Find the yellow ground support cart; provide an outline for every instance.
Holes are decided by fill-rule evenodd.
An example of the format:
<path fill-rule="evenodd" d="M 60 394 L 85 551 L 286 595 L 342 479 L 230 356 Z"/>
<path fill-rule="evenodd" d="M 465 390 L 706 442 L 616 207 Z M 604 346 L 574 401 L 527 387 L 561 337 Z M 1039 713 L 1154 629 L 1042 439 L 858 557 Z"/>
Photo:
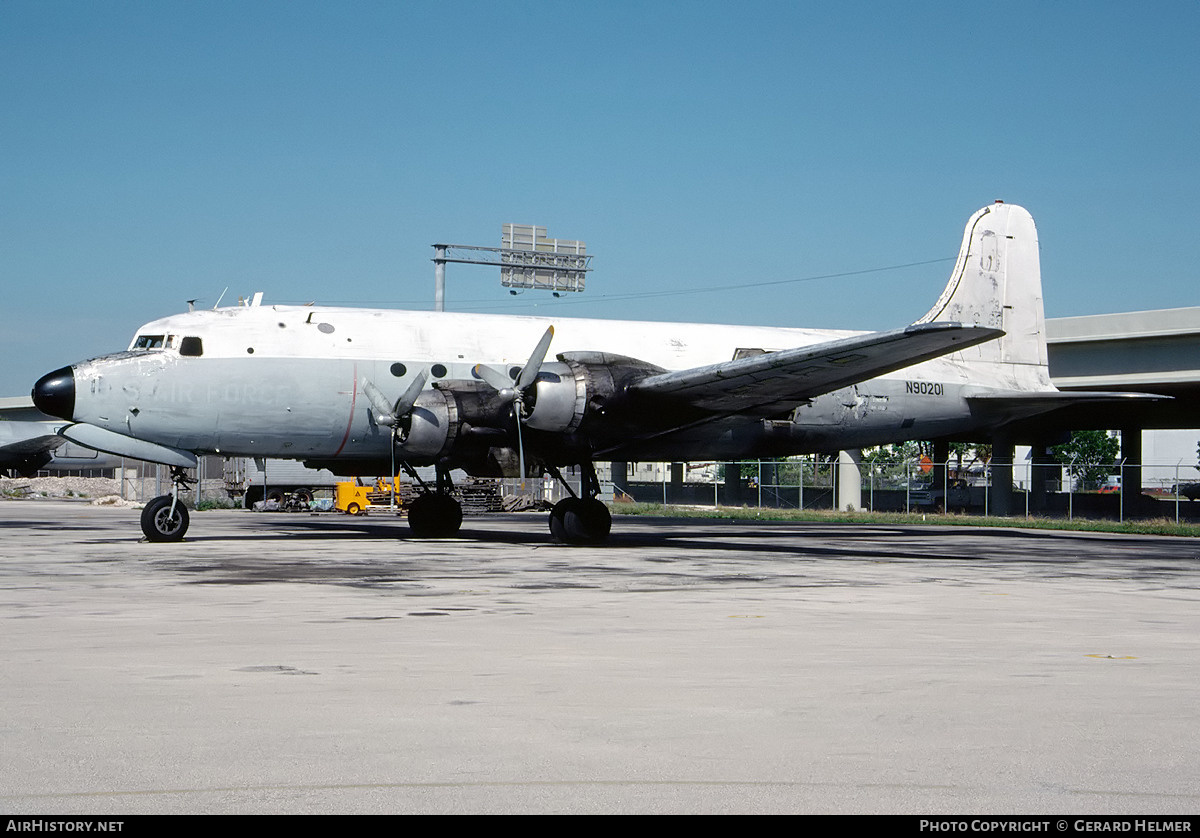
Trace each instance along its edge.
<path fill-rule="evenodd" d="M 354 515 L 364 514 L 369 506 L 390 506 L 394 484 L 397 508 L 401 508 L 404 504 L 401 481 L 397 475 L 392 484 L 385 478 L 377 478 L 372 485 L 361 485 L 356 481 L 342 481 L 335 484 L 334 508 L 339 511 Z"/>

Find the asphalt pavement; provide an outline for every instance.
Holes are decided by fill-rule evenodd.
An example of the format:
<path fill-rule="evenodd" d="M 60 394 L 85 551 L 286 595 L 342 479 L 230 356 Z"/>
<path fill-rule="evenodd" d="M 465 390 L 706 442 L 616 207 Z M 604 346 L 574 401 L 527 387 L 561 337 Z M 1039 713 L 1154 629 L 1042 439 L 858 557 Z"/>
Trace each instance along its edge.
<path fill-rule="evenodd" d="M 609 544 L 582 548 L 551 544 L 544 514 L 501 514 L 468 518 L 456 540 L 414 540 L 395 517 L 197 511 L 183 544 L 143 542 L 135 511 L 72 501 L 0 500 L 0 813 L 9 814 L 266 813 L 607 813 L 1194 814 L 1200 811 L 1200 743 L 1196 693 L 1200 678 L 1200 539 L 956 527 L 687 520 L 616 516 Z"/>

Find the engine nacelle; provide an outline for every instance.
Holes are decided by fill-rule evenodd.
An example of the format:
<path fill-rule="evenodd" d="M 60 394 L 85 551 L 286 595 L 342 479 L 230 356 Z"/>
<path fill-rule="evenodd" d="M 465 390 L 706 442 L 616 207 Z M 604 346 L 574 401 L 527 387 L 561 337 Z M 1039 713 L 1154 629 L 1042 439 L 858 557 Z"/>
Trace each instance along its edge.
<path fill-rule="evenodd" d="M 446 381 L 437 383 L 433 389 L 422 392 L 409 413 L 399 419 L 396 438 L 396 455 L 413 464 L 431 464 L 448 460 L 474 464 L 476 472 L 508 450 L 515 450 L 512 432 L 512 397 L 480 381 Z M 560 356 L 561 362 L 544 364 L 533 387 L 526 391 L 523 407 L 524 426 L 544 434 L 560 435 L 559 440 L 590 432 L 585 424 L 601 416 L 628 384 L 663 370 L 642 361 L 604 353 L 569 353 Z M 542 451 L 555 450 L 553 439 L 544 437 L 539 441 Z"/>
<path fill-rule="evenodd" d="M 626 386 L 650 375 L 663 372 L 662 368 L 636 359 L 607 353 L 587 352 L 571 352 L 559 356 L 562 362 L 544 365 L 537 379 L 534 397 L 526 400 L 527 425 L 538 430 L 570 434 L 578 429 L 590 415 L 603 414 L 612 399 L 622 393 Z"/>
<path fill-rule="evenodd" d="M 448 454 L 453 447 L 461 426 L 457 400 L 452 393 L 437 389 L 421 392 L 410 412 L 401 419 L 398 427 L 396 452 L 410 462 L 435 462 Z"/>
<path fill-rule="evenodd" d="M 577 429 L 587 408 L 588 396 L 587 377 L 577 364 L 575 368 L 565 363 L 544 364 L 540 371 L 532 393 L 526 397 L 526 425 L 537 430 L 553 432 L 569 432 Z"/>

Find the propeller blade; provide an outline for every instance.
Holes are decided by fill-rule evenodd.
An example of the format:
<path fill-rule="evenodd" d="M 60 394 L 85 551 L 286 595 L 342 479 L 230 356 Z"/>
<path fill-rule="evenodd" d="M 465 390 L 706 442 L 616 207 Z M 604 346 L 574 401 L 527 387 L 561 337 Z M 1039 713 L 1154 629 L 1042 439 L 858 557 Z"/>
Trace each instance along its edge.
<path fill-rule="evenodd" d="M 501 393 L 513 390 L 514 382 L 506 373 L 489 366 L 479 364 L 474 367 L 474 372 L 482 380 Z"/>
<path fill-rule="evenodd" d="M 410 412 L 423 389 L 428 378 L 428 372 L 423 370 L 416 375 L 406 391 L 402 394 L 393 407 L 392 412 L 395 417 L 401 417 Z"/>
<path fill-rule="evenodd" d="M 522 427 L 524 420 L 523 409 L 524 391 L 534 385 L 540 372 L 554 335 L 554 326 L 549 326 L 537 344 L 527 363 L 523 366 L 515 380 L 505 372 L 479 363 L 474 368 L 474 373 L 482 380 L 495 389 L 504 402 L 516 402 L 513 409 L 513 418 L 516 426 L 517 446 L 520 474 L 520 490 L 524 493 L 526 482 L 526 471 Z"/>
<path fill-rule="evenodd" d="M 396 424 L 397 418 L 381 391 L 369 380 L 363 376 L 361 380 L 361 386 L 373 409 L 377 423 L 381 425 L 392 426 Z"/>
<path fill-rule="evenodd" d="M 371 405 L 377 423 L 384 426 L 394 427 L 398 424 L 399 418 L 410 412 L 425 385 L 428 375 L 427 371 L 421 370 L 414 378 L 406 390 L 393 405 L 389 405 L 386 398 L 376 385 L 364 376 L 361 380 L 361 386 Z"/>
<path fill-rule="evenodd" d="M 520 478 L 520 491 L 523 495 L 526 487 L 526 471 L 521 426 L 523 424 L 518 414 L 516 420 L 517 436 Z"/>
<path fill-rule="evenodd" d="M 554 326 L 549 326 L 537 345 L 529 360 L 522 369 L 516 382 L 517 390 L 524 390 L 535 382 L 539 373 L 554 334 Z"/>

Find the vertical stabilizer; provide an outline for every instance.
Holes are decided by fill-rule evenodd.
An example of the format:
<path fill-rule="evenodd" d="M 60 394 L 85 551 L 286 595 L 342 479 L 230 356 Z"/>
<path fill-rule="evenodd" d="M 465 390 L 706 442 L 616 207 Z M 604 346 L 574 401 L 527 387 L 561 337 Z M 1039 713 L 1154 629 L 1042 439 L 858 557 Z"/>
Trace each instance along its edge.
<path fill-rule="evenodd" d="M 1023 365 L 1032 368 L 1025 371 L 1025 377 L 1031 372 L 1048 387 L 1049 383 L 1037 232 L 1031 215 L 1020 206 L 998 202 L 976 212 L 967 223 L 960 252 L 949 282 L 934 307 L 917 322 L 955 321 L 1001 329 L 1007 333 L 1001 339 L 963 351 L 963 359 Z"/>

